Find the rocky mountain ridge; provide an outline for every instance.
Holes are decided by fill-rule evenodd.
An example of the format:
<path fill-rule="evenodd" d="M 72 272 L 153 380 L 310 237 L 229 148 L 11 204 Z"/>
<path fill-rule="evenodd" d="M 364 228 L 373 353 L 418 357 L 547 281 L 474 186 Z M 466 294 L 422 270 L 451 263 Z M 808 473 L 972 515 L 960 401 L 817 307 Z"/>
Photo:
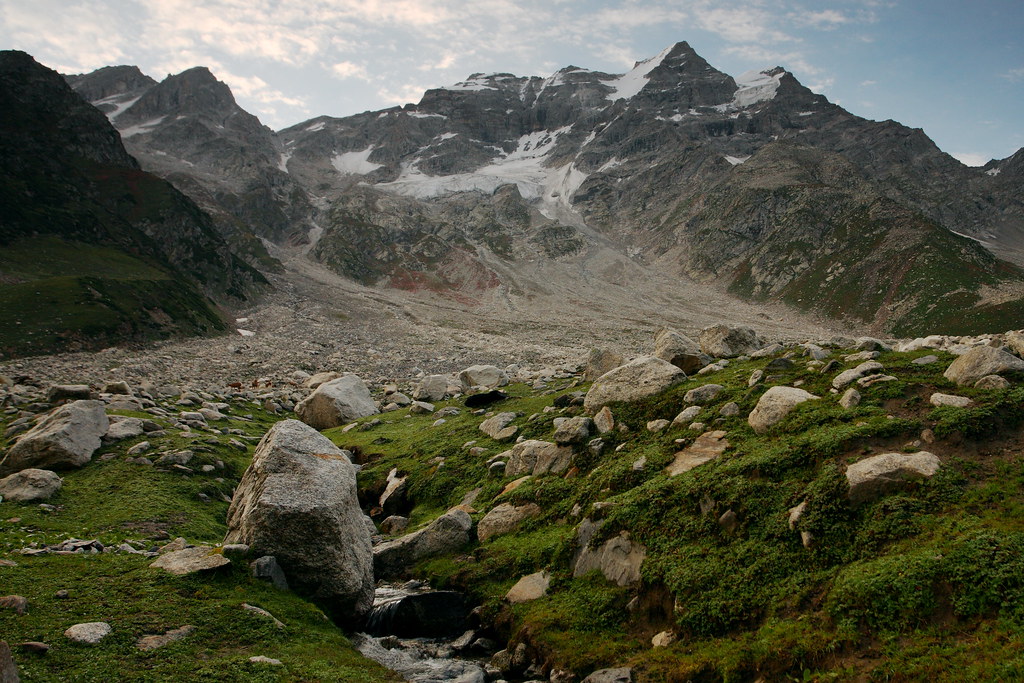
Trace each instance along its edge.
<path fill-rule="evenodd" d="M 754 301 L 774 300 L 854 324 L 906 334 L 935 329 L 963 333 L 1019 313 L 1012 302 L 1024 278 L 1018 267 L 999 264 L 983 249 L 1018 262 L 1023 223 L 1016 157 L 971 170 L 939 150 L 923 133 L 892 122 L 866 121 L 814 94 L 781 67 L 733 78 L 713 68 L 686 43 L 677 43 L 623 75 L 567 67 L 547 78 L 479 73 L 456 85 L 427 91 L 419 103 L 341 118 L 322 116 L 273 134 L 237 106 L 226 87 L 204 69 L 193 69 L 140 90 L 129 68 L 71 78 L 85 96 L 106 107 L 132 153 L 216 214 L 227 233 L 260 237 L 297 248 L 339 273 L 366 284 L 442 293 L 467 305 L 520 298 L 520 293 L 544 289 L 540 281 L 517 273 L 533 260 L 551 261 L 561 283 L 579 273 L 606 280 L 609 251 L 635 269 L 712 284 Z M 966 308 L 972 313 L 962 320 L 954 312 Z M 860 293 L 864 276 L 873 284 Z"/>

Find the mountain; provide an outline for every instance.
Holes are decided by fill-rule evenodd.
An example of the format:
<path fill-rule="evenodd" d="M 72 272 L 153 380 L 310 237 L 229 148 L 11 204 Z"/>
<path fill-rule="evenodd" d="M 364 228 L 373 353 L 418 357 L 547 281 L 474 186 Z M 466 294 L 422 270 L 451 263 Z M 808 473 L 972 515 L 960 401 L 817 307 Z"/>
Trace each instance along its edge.
<path fill-rule="evenodd" d="M 224 234 L 251 234 L 279 245 L 299 246 L 304 254 L 361 283 L 433 292 L 469 305 L 500 300 L 529 305 L 530 296 L 564 297 L 577 280 L 613 282 L 621 268 L 607 266 L 612 254 L 652 282 L 665 275 L 710 284 L 752 301 L 778 301 L 879 332 L 911 335 L 935 332 L 962 333 L 1015 325 L 1024 309 L 1019 297 L 1024 278 L 1024 204 L 1019 192 L 1020 154 L 980 169 L 968 168 L 937 148 L 923 132 L 892 121 L 866 121 L 812 92 L 782 67 L 732 77 L 712 67 L 684 41 L 618 75 L 569 66 L 547 78 L 475 73 L 462 83 L 427 91 L 419 103 L 341 118 L 321 116 L 274 134 L 237 106 L 226 86 L 200 67 L 149 85 L 119 67 L 124 95 L 109 95 L 114 86 L 89 91 L 94 74 L 70 79 L 79 92 L 100 106 L 118 105 L 108 113 L 132 154 L 220 217 Z M 530 269 L 546 262 L 544 276 Z"/>
<path fill-rule="evenodd" d="M 117 133 L 103 115 L 74 92 L 59 74 L 42 66 L 22 51 L 0 51 L 0 90 L 6 109 L 0 125 L 0 245 L 0 351 L 18 354 L 82 348 L 99 348 L 115 342 L 175 335 L 216 333 L 227 328 L 216 303 L 247 300 L 267 284 L 264 276 L 235 257 L 204 212 L 164 180 L 140 169 L 137 161 L 126 152 Z M 130 88 L 131 82 L 122 78 L 115 88 Z M 99 95 L 111 91 L 99 86 Z"/>

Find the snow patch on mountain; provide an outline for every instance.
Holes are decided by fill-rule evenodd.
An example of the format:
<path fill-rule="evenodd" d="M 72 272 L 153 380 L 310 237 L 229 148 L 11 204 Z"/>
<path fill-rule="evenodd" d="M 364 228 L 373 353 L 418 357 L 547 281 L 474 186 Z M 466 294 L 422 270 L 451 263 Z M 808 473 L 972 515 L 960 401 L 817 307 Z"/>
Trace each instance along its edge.
<path fill-rule="evenodd" d="M 365 175 L 379 169 L 382 165 L 371 162 L 367 159 L 372 153 L 374 149 L 373 144 L 363 151 L 348 152 L 334 156 L 331 161 L 333 167 L 340 173 L 347 174 Z"/>
<path fill-rule="evenodd" d="M 749 71 L 742 74 L 735 79 L 738 86 L 732 105 L 737 108 L 745 108 L 761 102 L 768 101 L 774 98 L 782 77 L 785 72 L 780 70 L 773 76 L 768 69 L 763 71 Z"/>
<path fill-rule="evenodd" d="M 444 88 L 445 90 L 458 91 L 471 91 L 498 90 L 493 84 L 489 82 L 493 78 L 480 74 L 473 74 L 469 79 Z"/>
<path fill-rule="evenodd" d="M 737 157 L 735 156 L 726 155 L 724 158 L 732 165 L 738 165 L 743 163 L 748 160 L 749 160 L 750 156 Z"/>
<path fill-rule="evenodd" d="M 288 173 L 287 164 L 291 157 L 292 157 L 292 153 L 281 153 L 278 164 L 278 168 L 283 172 Z"/>
<path fill-rule="evenodd" d="M 125 99 L 123 94 L 117 94 L 91 103 L 102 110 L 103 105 L 113 105 L 114 109 L 110 111 L 104 112 L 108 119 L 112 122 L 121 114 L 137 102 L 141 97 L 129 98 Z"/>
<path fill-rule="evenodd" d="M 153 128 L 161 124 L 166 119 L 166 115 L 144 122 L 135 126 L 130 126 L 119 131 L 122 139 L 128 138 L 138 134 L 147 133 Z"/>
<path fill-rule="evenodd" d="M 637 63 L 631 71 L 615 79 L 601 82 L 613 89 L 606 97 L 613 102 L 622 99 L 630 99 L 639 93 L 648 83 L 650 72 L 659 66 L 671 51 L 674 46 L 669 46 L 656 56 Z"/>

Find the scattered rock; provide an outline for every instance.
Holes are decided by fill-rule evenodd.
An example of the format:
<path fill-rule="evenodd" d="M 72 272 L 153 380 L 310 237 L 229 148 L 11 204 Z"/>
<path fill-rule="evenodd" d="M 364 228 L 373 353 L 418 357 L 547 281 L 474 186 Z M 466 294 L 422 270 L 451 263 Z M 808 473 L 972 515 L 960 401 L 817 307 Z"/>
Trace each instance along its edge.
<path fill-rule="evenodd" d="M 109 418 L 110 424 L 102 440 L 108 442 L 114 442 L 139 436 L 144 433 L 143 422 L 140 418 L 117 416 L 113 416 Z"/>
<path fill-rule="evenodd" d="M 475 365 L 467 368 L 459 373 L 458 378 L 464 392 L 474 387 L 486 387 L 488 390 L 507 385 L 509 381 L 507 374 L 498 367 L 491 365 Z"/>
<path fill-rule="evenodd" d="M 540 515 L 542 511 L 540 507 L 534 503 L 518 506 L 508 503 L 502 503 L 490 510 L 478 523 L 477 534 L 481 542 L 495 536 L 504 534 L 514 531 L 526 520 Z"/>
<path fill-rule="evenodd" d="M 410 414 L 430 414 L 435 411 L 435 407 L 433 404 L 421 401 L 413 401 L 410 406 Z"/>
<path fill-rule="evenodd" d="M 338 623 L 349 623 L 367 613 L 373 603 L 373 577 L 369 533 L 357 500 L 355 469 L 347 454 L 310 427 L 296 420 L 283 420 L 273 426 L 256 448 L 251 464 L 242 476 L 228 510 L 228 530 L 224 543 L 246 543 L 255 554 L 274 556 L 294 589 L 309 596 Z"/>
<path fill-rule="evenodd" d="M 615 419 L 610 409 L 606 406 L 602 408 L 594 415 L 593 420 L 594 425 L 600 434 L 605 434 L 613 430 L 615 426 Z"/>
<path fill-rule="evenodd" d="M 591 418 L 583 416 L 578 416 L 567 419 L 559 425 L 555 431 L 553 438 L 554 442 L 562 445 L 571 444 L 582 444 L 589 440 L 595 423 Z"/>
<path fill-rule="evenodd" d="M 677 639 L 676 635 L 669 631 L 663 631 L 652 637 L 652 647 L 667 647 L 674 643 Z"/>
<path fill-rule="evenodd" d="M 850 388 L 843 395 L 839 400 L 839 405 L 846 409 L 851 409 L 859 405 L 862 398 L 861 394 L 856 389 Z"/>
<path fill-rule="evenodd" d="M 674 365 L 657 357 L 640 357 L 605 374 L 595 381 L 586 395 L 584 406 L 589 413 L 594 413 L 610 403 L 617 401 L 636 401 L 658 393 L 686 379 L 685 373 Z"/>
<path fill-rule="evenodd" d="M 735 402 L 729 402 L 722 406 L 718 414 L 723 417 L 734 417 L 739 415 L 741 411 L 739 405 Z"/>
<path fill-rule="evenodd" d="M 285 624 L 275 617 L 268 611 L 262 608 L 246 603 L 242 603 L 241 608 L 246 611 L 257 615 L 263 618 L 271 620 L 277 628 L 281 629 L 285 628 Z"/>
<path fill-rule="evenodd" d="M 939 360 L 937 356 L 933 355 L 927 355 L 915 359 L 911 361 L 912 364 L 921 365 L 926 365 L 935 363 Z"/>
<path fill-rule="evenodd" d="M 0 640 L 0 683 L 19 683 L 20 679 L 15 661 L 14 662 L 10 648 L 6 641 Z"/>
<path fill-rule="evenodd" d="M 717 384 L 706 384 L 688 391 L 684 396 L 684 402 L 690 404 L 703 405 L 712 401 L 724 390 L 724 386 Z"/>
<path fill-rule="evenodd" d="M 850 487 L 848 497 L 855 504 L 868 502 L 891 492 L 904 488 L 910 483 L 931 477 L 940 469 L 940 461 L 934 454 L 924 451 L 909 455 L 894 453 L 887 453 L 866 458 L 847 467 L 846 476 Z"/>
<path fill-rule="evenodd" d="M 881 363 L 874 361 L 867 361 L 859 365 L 855 368 L 844 371 L 835 377 L 832 381 L 833 388 L 840 390 L 852 383 L 870 374 L 880 373 L 884 368 Z"/>
<path fill-rule="evenodd" d="M 944 374 L 946 378 L 962 386 L 971 386 L 987 375 L 1001 375 L 1007 372 L 1024 372 L 1024 361 L 1004 351 L 988 346 L 978 346 L 969 350 L 952 362 Z"/>
<path fill-rule="evenodd" d="M 54 495 L 62 488 L 62 479 L 53 471 L 29 468 L 8 476 L 0 480 L 0 499 L 10 502 L 34 502 L 48 499 Z"/>
<path fill-rule="evenodd" d="M 604 522 L 593 522 L 589 519 L 581 522 L 577 537 L 579 549 L 573 570 L 574 577 L 582 576 L 591 571 L 598 570 L 610 581 L 622 587 L 640 581 L 640 567 L 646 555 L 646 550 L 642 545 L 631 541 L 629 533 L 624 531 L 609 539 L 597 548 L 590 547 L 590 540 Z"/>
<path fill-rule="evenodd" d="M 654 432 L 654 433 L 662 431 L 671 425 L 671 421 L 664 419 L 658 419 L 656 420 L 648 421 L 646 424 L 646 429 L 650 432 Z"/>
<path fill-rule="evenodd" d="M 91 389 L 88 385 L 78 384 L 73 385 L 54 385 L 49 388 L 46 395 L 46 399 L 48 403 L 57 403 L 65 401 L 88 400 L 95 398 Z"/>
<path fill-rule="evenodd" d="M 612 668 L 595 671 L 583 679 L 582 683 L 633 683 L 634 679 L 632 673 L 632 669 L 627 667 L 622 667 L 618 668 Z"/>
<path fill-rule="evenodd" d="M 214 548 L 207 546 L 197 546 L 164 554 L 149 566 L 164 569 L 172 574 L 185 575 L 203 571 L 213 570 L 229 564 L 230 560 Z"/>
<path fill-rule="evenodd" d="M 775 386 L 768 389 L 760 398 L 757 404 L 748 417 L 748 422 L 756 434 L 764 434 L 773 426 L 781 421 L 799 404 L 809 400 L 814 400 L 820 398 L 802 389 L 785 386 Z"/>
<path fill-rule="evenodd" d="M 96 644 L 112 632 L 112 627 L 107 622 L 90 622 L 76 624 L 67 629 L 64 633 L 65 637 L 74 642 L 82 644 Z"/>
<path fill-rule="evenodd" d="M 250 563 L 250 570 L 253 577 L 271 583 L 276 588 L 280 590 L 289 590 L 289 585 L 285 574 L 274 556 L 266 555 L 256 559 Z"/>
<path fill-rule="evenodd" d="M 531 601 L 545 596 L 550 586 L 551 578 L 550 574 L 544 570 L 521 578 L 506 594 L 505 599 L 512 604 L 516 604 Z"/>
<path fill-rule="evenodd" d="M 511 440 L 518 432 L 518 427 L 510 426 L 512 422 L 518 415 L 514 412 L 503 412 L 485 420 L 480 424 L 479 429 L 496 441 L 502 442 Z"/>
<path fill-rule="evenodd" d="M 62 469 L 80 467 L 91 460 L 92 455 L 101 446 L 101 439 L 110 425 L 101 402 L 94 400 L 77 400 L 57 408 L 26 433 L 8 450 L 4 461 L 0 463 L 0 477 L 28 468 L 49 469 Z"/>
<path fill-rule="evenodd" d="M 0 609 L 11 609 L 19 616 L 25 614 L 29 606 L 28 601 L 25 597 L 18 595 L 8 595 L 0 597 Z"/>
<path fill-rule="evenodd" d="M 546 473 L 562 473 L 568 469 L 572 459 L 572 448 L 538 440 L 526 440 L 514 445 L 512 449 L 498 456 L 506 458 L 505 476 L 518 477 L 525 474 L 539 475 Z"/>
<path fill-rule="evenodd" d="M 685 335 L 667 328 L 663 328 L 656 333 L 655 342 L 654 356 L 673 364 L 687 374 L 693 374 L 711 362 L 711 358 L 702 352 L 699 344 Z"/>
<path fill-rule="evenodd" d="M 194 631 L 195 627 L 191 625 L 183 625 L 185 626 L 170 630 L 160 635 L 150 635 L 139 638 L 136 643 L 136 647 L 140 650 L 150 650 L 159 648 L 182 639 L 186 637 Z"/>
<path fill-rule="evenodd" d="M 255 656 L 249 657 L 248 661 L 252 663 L 260 664 L 264 664 L 270 666 L 282 666 L 283 664 L 281 660 L 276 659 L 267 657 L 262 655 Z"/>
<path fill-rule="evenodd" d="M 420 380 L 413 393 L 413 399 L 434 402 L 440 401 L 447 397 L 449 381 L 447 377 L 443 375 L 429 375 Z"/>
<path fill-rule="evenodd" d="M 702 329 L 699 335 L 700 348 L 705 353 L 716 358 L 731 358 L 743 355 L 748 355 L 760 349 L 763 345 L 753 328 L 742 326 L 731 327 L 719 324 Z"/>
<path fill-rule="evenodd" d="M 318 430 L 340 426 L 359 418 L 375 414 L 379 412 L 365 384 L 358 376 L 350 375 L 323 383 L 308 397 L 295 406 L 295 412 L 301 421 Z"/>
<path fill-rule="evenodd" d="M 682 411 L 673 419 L 673 423 L 679 425 L 687 424 L 693 421 L 700 413 L 703 407 L 699 405 L 694 405 L 688 407 Z"/>
<path fill-rule="evenodd" d="M 591 382 L 615 368 L 621 366 L 624 362 L 623 357 L 619 354 L 606 349 L 592 348 L 589 353 L 586 368 L 584 375 L 584 381 Z"/>
<path fill-rule="evenodd" d="M 717 430 L 703 433 L 689 446 L 675 454 L 675 459 L 666 468 L 666 473 L 670 476 L 676 476 L 719 457 L 729 448 L 730 444 L 726 438 L 727 432 Z"/>
<path fill-rule="evenodd" d="M 929 401 L 932 405 L 937 406 L 967 407 L 974 402 L 968 397 L 940 393 L 936 392 L 931 395 Z"/>
<path fill-rule="evenodd" d="M 456 550 L 469 542 L 472 520 L 466 511 L 453 509 L 436 519 L 425 528 L 394 540 L 382 543 L 373 549 L 373 559 L 374 577 L 379 578 L 393 578 L 401 575 L 405 569 L 423 558 Z"/>
<path fill-rule="evenodd" d="M 1005 389 L 1011 386 L 1010 382 L 1001 376 L 992 374 L 994 375 L 987 375 L 978 380 L 974 385 L 975 388 L 982 389 Z"/>

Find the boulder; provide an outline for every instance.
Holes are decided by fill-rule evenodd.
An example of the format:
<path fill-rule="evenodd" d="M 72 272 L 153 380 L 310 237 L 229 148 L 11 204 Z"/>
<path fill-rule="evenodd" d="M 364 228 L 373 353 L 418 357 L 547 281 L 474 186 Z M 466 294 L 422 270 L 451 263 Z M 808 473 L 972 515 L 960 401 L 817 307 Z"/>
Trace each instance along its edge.
<path fill-rule="evenodd" d="M 835 377 L 832 381 L 832 385 L 834 389 L 840 390 L 852 383 L 868 375 L 880 373 L 885 368 L 882 364 L 875 361 L 867 361 L 862 363 L 855 368 L 844 371 Z"/>
<path fill-rule="evenodd" d="M 518 416 L 516 412 L 503 412 L 485 420 L 480 424 L 479 429 L 496 441 L 507 441 L 513 438 L 518 431 L 518 427 L 510 426 L 512 421 Z"/>
<path fill-rule="evenodd" d="M 550 586 L 551 578 L 550 574 L 546 571 L 542 571 L 522 577 L 506 594 L 505 598 L 509 603 L 516 604 L 531 601 L 545 596 Z"/>
<path fill-rule="evenodd" d="M 967 407 L 973 403 L 972 399 L 963 396 L 953 395 L 936 392 L 930 396 L 929 402 L 933 405 L 938 406 Z"/>
<path fill-rule="evenodd" d="M 665 471 L 670 476 L 676 476 L 721 456 L 731 446 L 726 437 L 727 431 L 716 430 L 704 433 L 695 440 L 693 444 L 675 454 L 675 460 L 667 466 Z"/>
<path fill-rule="evenodd" d="M 65 637 L 74 642 L 82 644 L 96 644 L 111 633 L 113 629 L 107 622 L 89 622 L 76 624 L 68 628 L 64 633 Z"/>
<path fill-rule="evenodd" d="M 932 477 L 940 469 L 940 460 L 933 454 L 925 451 L 921 451 L 910 455 L 895 453 L 887 453 L 866 458 L 847 467 L 846 476 L 849 486 L 849 500 L 855 504 L 869 502 L 889 493 L 905 488 L 911 483 Z"/>
<path fill-rule="evenodd" d="M 132 395 L 132 390 L 127 381 L 113 381 L 108 383 L 104 386 L 103 393 L 106 393 L 116 395 Z"/>
<path fill-rule="evenodd" d="M 987 346 L 979 346 L 971 349 L 953 361 L 944 374 L 946 378 L 962 386 L 971 386 L 987 375 L 1001 375 L 1007 372 L 1024 372 L 1024 361 L 1002 350 Z"/>
<path fill-rule="evenodd" d="M 982 389 L 1005 389 L 1011 386 L 1009 381 L 998 375 L 986 375 L 973 384 L 975 388 Z"/>
<path fill-rule="evenodd" d="M 273 555 L 283 570 L 293 590 L 312 597 L 336 623 L 354 623 L 372 608 L 374 588 L 370 531 L 367 527 L 356 495 L 356 470 L 349 460 L 349 455 L 311 428 L 296 420 L 285 420 L 275 424 L 261 441 L 235 492 L 227 517 L 228 530 L 224 543 L 246 543 L 255 555 Z"/>
<path fill-rule="evenodd" d="M 147 635 L 139 638 L 136 642 L 136 647 L 140 650 L 149 650 L 156 649 L 177 641 L 181 640 L 194 632 L 196 627 L 191 625 L 185 625 L 178 628 L 169 630 L 162 634 L 152 635 Z"/>
<path fill-rule="evenodd" d="M 518 477 L 524 475 L 538 475 L 546 473 L 562 473 L 568 469 L 572 459 L 573 448 L 539 440 L 526 440 L 514 445 L 512 449 L 502 454 L 506 459 L 505 475 L 509 477 Z"/>
<path fill-rule="evenodd" d="M 763 345 L 756 333 L 752 328 L 745 326 L 730 327 L 726 325 L 719 324 L 702 329 L 699 335 L 700 348 L 704 353 L 717 358 L 730 358 L 753 353 L 760 349 Z"/>
<path fill-rule="evenodd" d="M 861 394 L 855 388 L 849 388 L 839 400 L 839 405 L 846 409 L 851 409 L 859 405 L 862 398 Z"/>
<path fill-rule="evenodd" d="M 617 367 L 621 366 L 624 362 L 622 355 L 606 349 L 594 348 L 590 350 L 584 375 L 584 381 L 591 382 L 595 380 L 602 375 Z"/>
<path fill-rule="evenodd" d="M 162 555 L 149 566 L 156 568 L 160 568 L 176 575 L 183 575 L 212 570 L 230 564 L 230 560 L 221 553 L 208 546 L 196 546 L 166 553 Z"/>
<path fill-rule="evenodd" d="M 9 449 L 5 459 L 0 466 L 0 477 L 27 468 L 49 469 L 63 469 L 80 467 L 90 461 L 93 454 L 101 445 L 101 439 L 110 425 L 101 402 L 94 400 L 78 400 L 59 407 L 46 416 L 41 422 L 27 432 Z"/>
<path fill-rule="evenodd" d="M 715 384 L 706 384 L 688 391 L 684 396 L 684 403 L 691 404 L 702 405 L 713 401 L 724 389 L 723 385 Z"/>
<path fill-rule="evenodd" d="M 16 664 L 13 659 L 10 647 L 6 641 L 0 639 L 0 682 L 5 683 L 20 683 L 20 678 Z"/>
<path fill-rule="evenodd" d="M 600 571 L 606 579 L 620 586 L 626 586 L 640 581 L 640 567 L 646 555 L 646 549 L 641 545 L 630 540 L 629 533 L 624 531 L 611 538 L 596 548 L 590 547 L 589 541 L 599 524 L 591 523 L 587 529 L 582 522 L 579 537 L 580 549 L 572 571 L 575 578 L 596 570 Z"/>
<path fill-rule="evenodd" d="M 509 381 L 508 377 L 504 371 L 497 367 L 492 365 L 475 365 L 467 368 L 459 373 L 458 378 L 464 392 L 471 388 L 480 386 L 491 389 L 507 385 Z"/>
<path fill-rule="evenodd" d="M 341 377 L 340 373 L 333 371 L 326 371 L 317 373 L 307 379 L 305 383 L 306 388 L 314 390 L 325 383 Z"/>
<path fill-rule="evenodd" d="M 615 419 L 610 409 L 606 405 L 594 415 L 593 422 L 595 427 L 600 434 L 605 434 L 611 431 L 615 426 Z"/>
<path fill-rule="evenodd" d="M 382 543 L 373 549 L 373 563 L 374 575 L 378 579 L 387 579 L 399 577 L 406 568 L 424 558 L 453 551 L 469 542 L 472 520 L 467 512 L 460 509 L 452 509 L 432 522 L 425 528 L 394 540 Z"/>
<path fill-rule="evenodd" d="M 435 402 L 443 400 L 447 396 L 449 381 L 446 375 L 429 375 L 420 380 L 413 393 L 413 399 L 420 400 Z"/>
<path fill-rule="evenodd" d="M 109 418 L 109 426 L 103 438 L 107 442 L 114 442 L 142 435 L 144 431 L 142 419 L 133 417 L 113 416 Z"/>
<path fill-rule="evenodd" d="M 594 422 L 591 418 L 583 416 L 579 416 L 566 419 L 556 428 L 553 439 L 556 443 L 561 445 L 576 444 L 581 444 L 588 441 L 594 427 Z"/>
<path fill-rule="evenodd" d="M 757 404 L 748 417 L 748 422 L 757 434 L 762 434 L 786 417 L 797 405 L 808 400 L 820 398 L 800 388 L 785 386 L 775 386 L 767 390 L 760 398 Z"/>
<path fill-rule="evenodd" d="M 636 401 L 659 393 L 685 380 L 687 375 L 674 365 L 659 358 L 646 356 L 638 358 L 603 375 L 596 380 L 586 395 L 584 402 L 585 409 L 590 413 L 594 413 L 610 403 L 618 401 Z"/>
<path fill-rule="evenodd" d="M 319 431 L 342 425 L 359 418 L 375 414 L 379 412 L 365 384 L 358 376 L 349 375 L 323 383 L 308 397 L 295 406 L 295 412 L 301 421 Z"/>
<path fill-rule="evenodd" d="M 63 482 L 57 474 L 51 471 L 29 468 L 8 476 L 0 480 L 0 498 L 8 502 L 34 502 L 48 499 L 60 490 Z"/>
<path fill-rule="evenodd" d="M 619 667 L 599 670 L 595 671 L 586 677 L 581 683 L 633 683 L 634 679 L 632 673 L 632 669 L 627 667 Z"/>
<path fill-rule="evenodd" d="M 693 374 L 711 362 L 711 358 L 701 351 L 699 344 L 685 335 L 667 328 L 663 328 L 655 334 L 655 346 L 653 355 L 674 365 L 687 374 Z"/>
<path fill-rule="evenodd" d="M 95 398 L 90 387 L 83 384 L 76 384 L 74 385 L 53 385 L 47 390 L 46 399 L 48 403 L 57 403 L 63 401 L 86 400 Z"/>
<path fill-rule="evenodd" d="M 480 520 L 477 530 L 478 537 L 481 542 L 495 536 L 512 532 L 528 519 L 539 516 L 543 511 L 535 502 L 520 506 L 516 506 L 510 503 L 502 503 L 492 509 Z"/>

